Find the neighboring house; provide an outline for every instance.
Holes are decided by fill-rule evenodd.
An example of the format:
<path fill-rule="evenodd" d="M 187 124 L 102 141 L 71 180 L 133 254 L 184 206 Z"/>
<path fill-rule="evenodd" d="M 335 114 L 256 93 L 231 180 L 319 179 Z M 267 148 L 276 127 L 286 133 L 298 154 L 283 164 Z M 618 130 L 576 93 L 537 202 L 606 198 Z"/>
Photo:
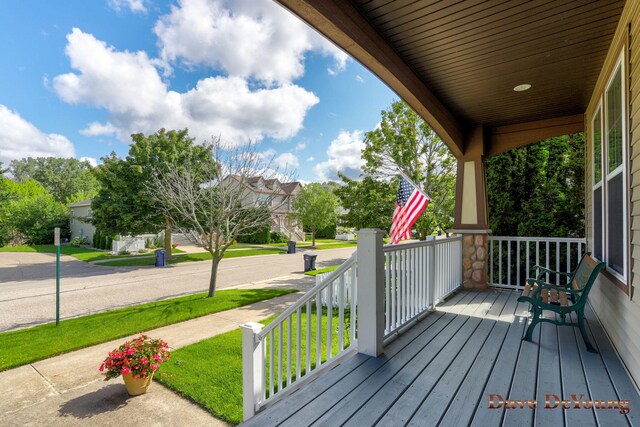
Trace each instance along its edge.
<path fill-rule="evenodd" d="M 277 179 L 265 179 L 259 175 L 255 177 L 251 177 L 246 180 L 246 186 L 248 193 L 242 199 L 244 206 L 260 206 L 268 203 L 272 213 L 272 219 L 271 230 L 284 233 L 289 239 L 304 241 L 304 233 L 301 225 L 292 219 L 291 215 L 293 208 L 293 201 L 301 189 L 303 185 L 298 181 L 282 183 Z"/>
<path fill-rule="evenodd" d="M 93 243 L 93 238 L 96 228 L 87 221 L 91 218 L 91 206 L 92 198 L 74 203 L 68 205 L 70 212 L 70 225 L 71 239 L 82 237 L 88 238 L 89 243 Z"/>
<path fill-rule="evenodd" d="M 584 2 L 569 0 L 542 1 L 463 2 L 427 0 L 367 1 L 277 0 L 373 72 L 419 113 L 443 140 L 458 160 L 454 226 L 457 237 L 383 247 L 381 231 L 362 230 L 358 236 L 358 252 L 354 256 L 268 325 L 243 324 L 244 384 L 244 417 L 254 426 L 329 424 L 378 425 L 636 425 L 640 406 L 640 305 L 633 289 L 640 284 L 640 0 Z M 585 239 L 561 239 L 550 237 L 490 236 L 484 159 L 540 140 L 577 132 L 585 132 Z M 516 300 L 535 263 L 566 272 L 575 267 L 585 250 L 607 264 L 588 296 L 587 332 L 596 343 L 600 354 L 588 353 L 578 330 L 546 323 L 536 329 L 532 342 L 522 341 L 528 306 Z M 487 401 L 492 395 L 507 399 L 544 399 L 545 395 L 577 393 L 588 399 L 624 400 L 633 407 L 624 420 L 611 406 L 588 404 L 572 412 L 544 407 L 508 410 Z M 315 336 L 301 326 L 300 317 L 313 304 L 331 326 Z M 324 294 L 338 296 L 337 308 L 321 306 Z M 344 304 L 345 289 L 356 295 L 349 307 Z M 565 285 L 558 273 L 540 277 Z M 301 356 L 301 336 L 305 336 L 307 352 Z M 281 340 L 285 330 L 298 340 Z M 458 293 L 439 307 L 451 291 Z M 496 328 L 503 328 L 504 334 L 494 335 Z"/>

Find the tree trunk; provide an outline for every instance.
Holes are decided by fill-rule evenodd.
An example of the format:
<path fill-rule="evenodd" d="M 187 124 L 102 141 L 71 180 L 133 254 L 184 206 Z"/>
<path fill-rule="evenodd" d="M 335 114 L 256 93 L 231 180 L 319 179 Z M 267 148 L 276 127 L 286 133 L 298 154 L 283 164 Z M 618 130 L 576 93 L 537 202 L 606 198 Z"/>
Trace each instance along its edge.
<path fill-rule="evenodd" d="M 168 259 L 172 257 L 171 234 L 171 222 L 169 217 L 165 215 L 165 221 L 164 244 L 164 248 L 166 252 L 166 259 Z"/>
<path fill-rule="evenodd" d="M 214 297 L 215 295 L 217 276 L 217 272 L 220 260 L 213 254 L 212 255 L 212 267 L 211 271 L 209 288 L 208 297 Z"/>
<path fill-rule="evenodd" d="M 314 248 L 316 247 L 315 242 L 316 238 L 315 237 L 315 231 L 312 230 L 312 248 L 316 249 Z"/>

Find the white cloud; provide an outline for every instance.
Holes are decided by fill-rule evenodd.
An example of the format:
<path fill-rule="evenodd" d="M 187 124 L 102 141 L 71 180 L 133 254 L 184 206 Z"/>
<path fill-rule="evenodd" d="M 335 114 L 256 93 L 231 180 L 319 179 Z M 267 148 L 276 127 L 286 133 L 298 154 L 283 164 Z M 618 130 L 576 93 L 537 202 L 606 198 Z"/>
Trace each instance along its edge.
<path fill-rule="evenodd" d="M 119 12 L 124 9 L 128 9 L 132 12 L 139 12 L 144 13 L 148 10 L 145 5 L 145 0 L 107 0 L 110 7 Z"/>
<path fill-rule="evenodd" d="M 162 59 L 168 63 L 180 61 L 187 66 L 203 66 L 223 71 L 233 76 L 256 79 L 267 84 L 290 82 L 304 75 L 304 57 L 306 52 L 315 51 L 334 58 L 336 64 L 331 69 L 334 73 L 344 70 L 348 56 L 313 29 L 272 0 L 179 0 L 179 6 L 171 6 L 171 13 L 161 17 L 154 27 L 154 31 L 158 37 Z"/>
<path fill-rule="evenodd" d="M 153 133 L 160 128 L 177 129 L 188 127 L 190 134 L 200 140 L 221 136 L 224 141 L 240 145 L 250 139 L 258 141 L 268 136 L 277 139 L 286 139 L 295 135 L 303 126 L 304 118 L 308 109 L 320 101 L 317 96 L 296 85 L 288 84 L 273 88 L 252 89 L 246 80 L 239 77 L 211 77 L 200 80 L 194 88 L 184 93 L 169 90 L 155 67 L 157 63 L 144 52 L 119 51 L 75 27 L 67 37 L 68 41 L 66 52 L 74 69 L 79 72 L 56 76 L 53 80 L 53 86 L 59 97 L 70 104 L 82 103 L 106 109 L 108 113 L 108 121 L 104 123 L 93 122 L 80 132 L 86 135 L 102 135 L 115 133 L 121 141 L 128 141 L 131 133 Z"/>
<path fill-rule="evenodd" d="M 91 166 L 96 167 L 98 163 L 96 158 L 92 157 L 80 157 L 80 161 L 87 161 Z"/>
<path fill-rule="evenodd" d="M 356 82 L 360 83 L 364 83 L 364 79 L 359 75 L 355 75 L 357 76 L 355 78 Z"/>
<path fill-rule="evenodd" d="M 315 157 L 311 156 L 307 158 L 306 161 L 309 162 L 314 161 L 315 159 Z"/>
<path fill-rule="evenodd" d="M 301 151 L 305 149 L 306 147 L 306 143 L 302 142 L 303 143 L 298 143 L 295 148 L 295 151 Z"/>
<path fill-rule="evenodd" d="M 331 142 L 327 152 L 328 160 L 317 164 L 314 169 L 319 181 L 338 180 L 338 170 L 350 178 L 356 178 L 361 174 L 364 161 L 361 156 L 361 152 L 365 145 L 363 141 L 363 131 L 357 130 L 351 132 L 343 131 Z"/>
<path fill-rule="evenodd" d="M 80 131 L 81 135 L 92 136 L 109 135 L 116 134 L 118 129 L 110 123 L 102 124 L 98 122 L 91 122 L 88 127 Z"/>
<path fill-rule="evenodd" d="M 291 153 L 282 153 L 274 159 L 274 163 L 278 168 L 283 169 L 290 169 L 299 167 L 299 161 L 298 157 Z"/>
<path fill-rule="evenodd" d="M 15 159 L 20 159 L 26 157 L 75 157 L 75 152 L 73 144 L 64 136 L 57 134 L 48 134 L 44 133 L 31 123 L 22 118 L 17 112 L 11 110 L 5 106 L 0 104 L 0 161 L 6 164 Z"/>

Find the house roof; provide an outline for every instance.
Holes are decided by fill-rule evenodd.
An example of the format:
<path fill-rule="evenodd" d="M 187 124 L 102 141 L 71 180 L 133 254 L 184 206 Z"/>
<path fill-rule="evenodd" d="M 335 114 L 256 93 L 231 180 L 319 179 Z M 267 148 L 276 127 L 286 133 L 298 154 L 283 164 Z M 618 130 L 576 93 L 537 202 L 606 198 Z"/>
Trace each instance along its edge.
<path fill-rule="evenodd" d="M 489 135 L 524 130 L 513 125 L 533 124 L 528 128 L 547 129 L 540 134 L 545 137 L 582 130 L 585 111 L 614 35 L 625 1 L 530 0 L 525 2 L 513 0 L 496 2 L 477 0 L 277 0 L 313 26 L 377 75 L 422 115 L 457 156 L 463 155 L 470 136 L 479 125 Z M 530 83 L 531 89 L 516 93 L 513 87 Z"/>
<path fill-rule="evenodd" d="M 255 176 L 253 177 L 249 177 L 244 180 L 248 188 L 255 192 L 269 194 L 292 195 L 299 186 L 301 187 L 301 183 L 297 181 L 283 183 L 276 179 L 265 179 L 260 176 Z M 264 188 L 258 188 L 256 185 L 261 181 L 265 184 Z M 241 177 L 237 175 L 229 175 L 238 181 L 241 181 Z M 278 183 L 280 187 L 277 191 L 273 188 L 276 183 Z"/>
<path fill-rule="evenodd" d="M 68 207 L 72 208 L 73 207 L 79 207 L 90 206 L 92 202 L 92 199 L 87 199 L 82 201 L 69 204 Z"/>

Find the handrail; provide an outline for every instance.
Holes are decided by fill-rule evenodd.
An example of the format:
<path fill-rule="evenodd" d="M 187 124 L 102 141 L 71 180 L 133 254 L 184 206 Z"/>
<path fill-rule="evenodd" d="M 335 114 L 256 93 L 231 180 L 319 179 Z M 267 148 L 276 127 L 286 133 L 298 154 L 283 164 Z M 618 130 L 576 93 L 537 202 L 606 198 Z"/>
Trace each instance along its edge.
<path fill-rule="evenodd" d="M 331 284 L 347 270 L 356 264 L 357 252 L 354 252 L 346 261 L 335 270 L 329 273 L 329 275 L 304 294 L 298 301 L 290 306 L 268 325 L 258 334 L 258 337 L 263 338 L 264 337 L 273 330 L 283 321 L 289 317 L 310 300 L 315 297 L 330 284 Z"/>

